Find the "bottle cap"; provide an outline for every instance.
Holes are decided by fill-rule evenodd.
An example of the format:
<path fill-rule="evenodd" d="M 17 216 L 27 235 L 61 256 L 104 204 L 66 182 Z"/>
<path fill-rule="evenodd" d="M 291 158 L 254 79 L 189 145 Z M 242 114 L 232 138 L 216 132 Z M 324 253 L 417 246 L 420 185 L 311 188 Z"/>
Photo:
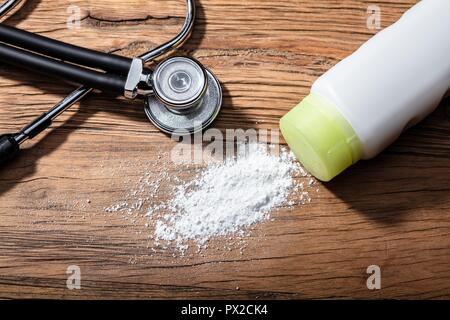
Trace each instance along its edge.
<path fill-rule="evenodd" d="M 281 131 L 286 141 L 296 156 L 305 168 L 314 176 L 320 180 L 325 181 L 329 181 L 353 164 L 360 160 L 362 155 L 362 147 L 358 137 L 351 126 L 348 122 L 332 102 L 325 98 L 316 94 L 311 94 L 281 119 L 280 124 Z"/>

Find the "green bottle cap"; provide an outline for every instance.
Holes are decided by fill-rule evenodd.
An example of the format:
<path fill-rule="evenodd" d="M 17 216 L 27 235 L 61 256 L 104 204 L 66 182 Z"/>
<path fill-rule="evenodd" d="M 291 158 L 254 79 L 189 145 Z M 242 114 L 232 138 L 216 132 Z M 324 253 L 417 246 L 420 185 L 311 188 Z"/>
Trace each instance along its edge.
<path fill-rule="evenodd" d="M 281 119 L 280 124 L 281 131 L 286 141 L 296 156 L 306 169 L 314 176 L 320 180 L 325 181 L 329 181 L 353 164 L 360 160 L 362 155 L 362 147 L 358 137 L 351 126 L 348 122 L 337 109 L 333 103 L 324 97 L 314 94 L 310 94 L 298 105 Z"/>

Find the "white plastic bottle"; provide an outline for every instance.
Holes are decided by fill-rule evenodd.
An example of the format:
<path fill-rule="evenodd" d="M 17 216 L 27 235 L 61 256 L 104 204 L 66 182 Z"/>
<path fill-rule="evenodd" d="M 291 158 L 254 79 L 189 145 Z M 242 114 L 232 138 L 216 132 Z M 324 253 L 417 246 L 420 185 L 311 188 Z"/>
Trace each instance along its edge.
<path fill-rule="evenodd" d="M 401 19 L 393 25 L 377 34 L 353 54 L 332 68 L 315 82 L 308 97 L 280 120 L 281 130 L 288 144 L 305 167 L 315 176 L 324 181 L 328 181 L 359 160 L 372 158 L 395 140 L 407 128 L 416 124 L 434 110 L 446 94 L 450 93 L 450 0 L 422 0 L 403 15 Z"/>

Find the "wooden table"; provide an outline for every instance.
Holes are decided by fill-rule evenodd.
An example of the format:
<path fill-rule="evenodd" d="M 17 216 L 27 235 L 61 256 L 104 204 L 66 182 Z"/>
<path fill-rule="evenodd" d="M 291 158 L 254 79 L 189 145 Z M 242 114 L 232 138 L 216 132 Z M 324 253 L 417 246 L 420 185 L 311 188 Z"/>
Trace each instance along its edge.
<path fill-rule="evenodd" d="M 123 198 L 146 172 L 157 175 L 162 160 L 170 170 L 177 170 L 168 158 L 158 159 L 159 152 L 170 152 L 175 143 L 148 123 L 139 102 L 130 103 L 95 93 L 72 109 L 41 137 L 27 143 L 19 159 L 0 170 L 0 298 L 287 298 L 450 298 L 450 101 L 446 101 L 425 121 L 402 136 L 395 144 L 374 160 L 360 163 L 331 183 L 318 185 L 310 204 L 281 209 L 273 214 L 274 220 L 258 225 L 246 240 L 244 251 L 212 249 L 179 257 L 171 248 L 152 251 L 148 238 L 151 232 L 144 224 L 144 218 L 132 221 L 120 214 L 107 214 L 104 209 Z M 366 28 L 368 4 L 380 5 L 382 27 L 393 24 L 416 0 L 363 1 L 349 0 L 203 0 L 198 2 L 197 26 L 192 38 L 178 53 L 192 55 L 214 71 L 224 86 L 224 106 L 215 128 L 239 128 L 276 129 L 279 118 L 304 97 L 315 79 L 378 31 Z M 29 0 L 5 23 L 58 39 L 96 49 L 131 56 L 160 44 L 175 34 L 182 23 L 184 14 L 183 1 L 112 0 L 78 1 L 56 0 Z M 70 93 L 71 86 L 2 64 L 0 83 L 0 126 L 2 132 L 13 132 Z M 381 290 L 368 290 L 366 268 L 377 264 L 381 269 Z M 81 290 L 68 290 L 66 269 L 75 264 L 81 269 Z M 81 15 L 81 28 L 67 28 L 66 22 L 74 11 L 69 5 L 79 6 Z M 163 188 L 158 195 L 160 200 L 168 197 L 168 189 Z M 190 178 L 195 171 L 186 169 L 185 176 Z"/>

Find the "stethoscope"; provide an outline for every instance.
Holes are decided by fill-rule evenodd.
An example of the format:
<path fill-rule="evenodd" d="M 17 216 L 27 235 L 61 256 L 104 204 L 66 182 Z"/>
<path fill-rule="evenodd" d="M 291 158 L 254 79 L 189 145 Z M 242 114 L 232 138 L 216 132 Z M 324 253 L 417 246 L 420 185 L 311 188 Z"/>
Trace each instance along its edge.
<path fill-rule="evenodd" d="M 74 104 L 79 101 L 94 89 L 111 92 L 122 95 L 129 99 L 141 98 L 145 100 L 145 112 L 150 121 L 164 133 L 179 135 L 187 135 L 203 130 L 211 124 L 219 113 L 222 103 L 222 92 L 220 84 L 214 75 L 199 62 L 189 57 L 179 56 L 166 58 L 152 70 L 146 69 L 145 64 L 182 45 L 191 36 L 195 19 L 195 0 L 187 0 L 187 14 L 185 22 L 179 34 L 171 40 L 156 48 L 136 58 L 132 59 L 113 54 L 104 53 L 62 42 L 12 27 L 0 24 L 0 61 L 33 71 L 57 77 L 67 81 L 84 85 L 74 91 L 59 103 L 23 128 L 19 132 L 0 136 L 0 164 L 14 157 L 18 152 L 22 143 L 33 138 L 51 125 L 52 121 Z M 2 17 L 16 6 L 21 0 L 9 0 L 0 5 L 0 17 Z"/>

